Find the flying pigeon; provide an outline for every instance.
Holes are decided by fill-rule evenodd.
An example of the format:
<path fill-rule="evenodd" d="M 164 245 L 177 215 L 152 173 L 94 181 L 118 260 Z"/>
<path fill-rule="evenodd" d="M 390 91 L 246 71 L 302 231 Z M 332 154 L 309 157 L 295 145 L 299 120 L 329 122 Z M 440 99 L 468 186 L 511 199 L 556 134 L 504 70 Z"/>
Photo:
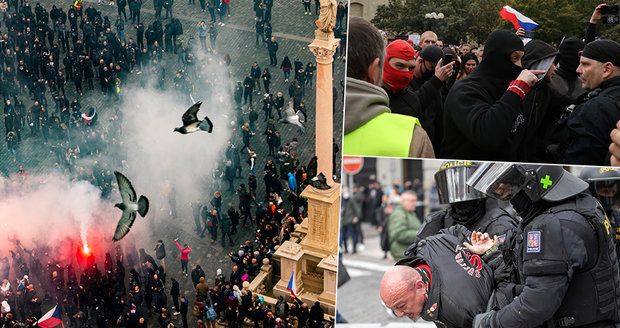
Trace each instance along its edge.
<path fill-rule="evenodd" d="M 118 222 L 113 240 L 118 241 L 128 234 L 133 224 L 136 217 L 136 211 L 143 217 L 147 214 L 149 207 L 149 202 L 147 198 L 142 195 L 137 200 L 137 195 L 131 183 L 124 175 L 116 171 L 114 173 L 116 177 L 120 194 L 123 202 L 113 205 L 123 211 L 121 218 Z"/>
<path fill-rule="evenodd" d="M 286 118 L 280 120 L 281 123 L 286 123 L 295 125 L 299 127 L 302 132 L 305 128 L 304 124 L 306 119 L 304 114 L 303 112 L 299 110 L 295 113 L 293 106 L 293 102 L 289 102 L 287 107 L 284 111 Z"/>
<path fill-rule="evenodd" d="M 178 128 L 174 128 L 174 132 L 178 132 L 182 134 L 186 134 L 196 132 L 200 130 L 206 131 L 212 134 L 213 124 L 209 118 L 205 116 L 204 120 L 198 120 L 197 116 L 197 112 L 199 111 L 202 102 L 197 102 L 189 108 L 185 112 L 182 117 L 183 126 Z"/>
<path fill-rule="evenodd" d="M 325 175 L 322 173 L 320 173 L 316 176 L 310 179 L 310 185 L 311 185 L 316 188 L 322 190 L 326 190 L 332 188 L 327 183 Z"/>

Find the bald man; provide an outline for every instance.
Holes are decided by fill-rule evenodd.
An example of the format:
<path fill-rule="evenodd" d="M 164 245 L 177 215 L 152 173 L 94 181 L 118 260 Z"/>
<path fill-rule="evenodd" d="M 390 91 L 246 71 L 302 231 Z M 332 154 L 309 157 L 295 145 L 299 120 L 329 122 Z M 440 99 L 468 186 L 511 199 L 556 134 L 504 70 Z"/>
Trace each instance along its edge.
<path fill-rule="evenodd" d="M 432 31 L 426 31 L 421 34 L 419 44 L 420 48 L 423 49 L 427 46 L 432 45 L 436 45 L 438 40 L 438 38 L 437 34 Z"/>
<path fill-rule="evenodd" d="M 425 320 L 435 322 L 438 327 L 471 327 L 475 315 L 485 311 L 493 290 L 493 268 L 483 261 L 481 257 L 468 251 L 463 245 L 470 235 L 469 231 L 462 226 L 457 225 L 445 230 L 444 233 L 428 237 L 422 242 L 416 245 L 412 245 L 408 251 L 408 257 L 398 262 L 384 274 L 380 287 L 380 296 L 386 306 L 393 311 L 396 316 L 401 317 L 405 316 L 415 321 L 421 317 Z"/>

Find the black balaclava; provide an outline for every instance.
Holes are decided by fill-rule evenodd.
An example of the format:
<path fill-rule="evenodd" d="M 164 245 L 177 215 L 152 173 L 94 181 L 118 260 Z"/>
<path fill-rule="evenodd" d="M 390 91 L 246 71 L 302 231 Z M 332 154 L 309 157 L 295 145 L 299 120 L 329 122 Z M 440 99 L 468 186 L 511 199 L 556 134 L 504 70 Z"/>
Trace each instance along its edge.
<path fill-rule="evenodd" d="M 456 222 L 463 225 L 478 221 L 485 213 L 486 202 L 486 198 L 477 199 L 454 203 L 450 205 L 451 209 L 450 213 Z"/>
<path fill-rule="evenodd" d="M 524 45 L 520 38 L 510 31 L 506 30 L 496 30 L 490 34 L 485 43 L 483 58 L 479 66 L 471 73 L 469 78 L 479 79 L 485 84 L 498 91 L 503 93 L 507 87 L 509 82 L 517 78 L 522 68 L 512 63 L 509 56 L 515 51 L 524 51 Z"/>
<path fill-rule="evenodd" d="M 571 80 L 576 79 L 578 76 L 576 70 L 579 64 L 580 59 L 579 52 L 583 50 L 586 44 L 581 40 L 575 37 L 568 37 L 562 42 L 559 47 L 560 58 L 557 73 L 562 77 L 566 79 Z"/>
<path fill-rule="evenodd" d="M 520 190 L 510 201 L 510 202 L 517 213 L 523 219 L 521 224 L 526 224 L 531 221 L 531 219 L 538 215 L 540 213 L 548 206 L 548 203 L 543 200 L 536 201 L 532 201 L 529 197 L 524 190 Z"/>

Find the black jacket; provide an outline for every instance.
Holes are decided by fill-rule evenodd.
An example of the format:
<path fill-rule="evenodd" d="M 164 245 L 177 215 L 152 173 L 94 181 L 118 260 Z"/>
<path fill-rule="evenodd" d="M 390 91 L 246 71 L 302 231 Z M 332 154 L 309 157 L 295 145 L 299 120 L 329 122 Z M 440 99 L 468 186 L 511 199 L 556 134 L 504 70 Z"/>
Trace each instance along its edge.
<path fill-rule="evenodd" d="M 465 158 L 475 160 L 514 160 L 517 147 L 514 140 L 519 140 L 524 131 L 524 119 L 522 109 L 523 100 L 515 93 L 507 90 L 510 81 L 516 79 L 521 69 L 510 61 L 510 54 L 514 51 L 523 51 L 523 45 L 521 40 L 511 32 L 506 30 L 492 32 L 485 44 L 485 55 L 480 65 L 467 78 L 456 82 L 449 92 L 444 105 L 444 135 L 440 156 L 444 158 Z"/>
<path fill-rule="evenodd" d="M 609 158 L 608 148 L 611 143 L 610 132 L 614 129 L 616 124 L 620 118 L 620 77 L 615 77 L 604 82 L 596 89 L 590 93 L 587 101 L 576 107 L 568 119 L 567 125 L 568 129 L 568 134 L 562 163 L 573 164 L 596 165 L 604 165 L 609 163 Z"/>
<path fill-rule="evenodd" d="M 438 327 L 471 327 L 475 315 L 485 312 L 488 301 L 493 291 L 493 271 L 490 265 L 483 262 L 480 256 L 468 252 L 462 244 L 470 233 L 464 226 L 457 225 L 445 230 L 440 234 L 428 237 L 424 241 L 424 243 L 412 245 L 410 257 L 401 260 L 395 265 L 407 265 L 413 267 L 424 263 L 430 266 L 432 278 L 427 300 L 421 312 L 421 317 L 425 320 L 435 322 Z M 454 288 L 454 282 L 458 282 L 458 288 Z"/>

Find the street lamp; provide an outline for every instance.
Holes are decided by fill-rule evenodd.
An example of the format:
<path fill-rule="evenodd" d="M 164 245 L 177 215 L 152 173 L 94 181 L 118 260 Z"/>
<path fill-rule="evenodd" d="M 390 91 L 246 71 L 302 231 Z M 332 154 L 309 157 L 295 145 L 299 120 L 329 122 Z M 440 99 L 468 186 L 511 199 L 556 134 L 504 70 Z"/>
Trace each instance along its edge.
<path fill-rule="evenodd" d="M 444 14 L 440 12 L 440 13 L 433 12 L 431 13 L 426 13 L 425 16 L 426 19 L 444 19 Z"/>
<path fill-rule="evenodd" d="M 424 15 L 425 19 L 431 20 L 430 21 L 430 30 L 433 30 L 434 20 L 441 20 L 445 18 L 444 14 L 442 13 L 430 12 L 432 13 L 427 13 Z"/>

